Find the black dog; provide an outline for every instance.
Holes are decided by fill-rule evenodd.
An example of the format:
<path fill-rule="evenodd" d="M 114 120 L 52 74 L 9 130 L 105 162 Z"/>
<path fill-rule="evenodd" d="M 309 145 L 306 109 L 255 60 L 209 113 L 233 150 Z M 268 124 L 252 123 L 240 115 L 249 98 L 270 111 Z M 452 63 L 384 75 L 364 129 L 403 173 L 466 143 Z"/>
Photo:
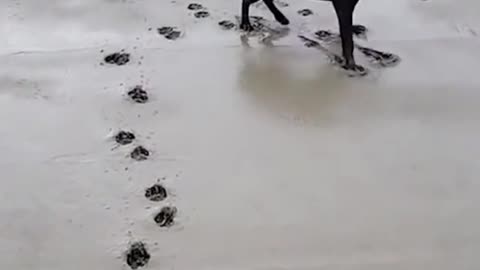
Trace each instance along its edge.
<path fill-rule="evenodd" d="M 344 60 L 344 68 L 349 70 L 360 71 L 364 71 L 364 68 L 356 64 L 354 59 L 353 52 L 354 48 L 353 37 L 354 28 L 365 28 L 360 25 L 353 25 L 353 15 L 355 7 L 359 0 L 323 0 L 323 1 L 332 1 L 338 19 Z M 250 24 L 249 17 L 249 6 L 252 4 L 260 0 L 242 0 L 242 7 L 241 22 L 240 29 L 247 31 L 252 31 L 254 27 Z M 263 0 L 267 7 L 271 11 L 278 22 L 284 25 L 289 24 L 289 21 L 285 16 L 274 4 L 273 0 Z"/>

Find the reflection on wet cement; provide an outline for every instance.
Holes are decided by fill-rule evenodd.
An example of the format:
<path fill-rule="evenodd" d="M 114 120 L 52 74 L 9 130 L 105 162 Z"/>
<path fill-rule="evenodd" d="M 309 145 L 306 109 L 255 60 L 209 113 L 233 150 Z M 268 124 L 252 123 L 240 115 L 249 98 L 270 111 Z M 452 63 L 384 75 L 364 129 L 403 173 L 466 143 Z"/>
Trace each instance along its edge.
<path fill-rule="evenodd" d="M 372 92 L 366 91 L 366 83 L 359 80 L 352 80 L 344 77 L 328 67 L 328 63 L 320 58 L 318 62 L 305 59 L 306 55 L 300 57 L 308 61 L 299 60 L 295 61 L 291 55 L 284 53 L 280 50 L 261 49 L 244 56 L 243 63 L 238 79 L 241 88 L 247 96 L 261 107 L 278 114 L 317 122 L 327 124 L 337 110 L 358 97 L 366 98 Z M 298 62 L 303 62 L 299 66 Z M 295 67 L 290 66 L 295 63 Z"/>

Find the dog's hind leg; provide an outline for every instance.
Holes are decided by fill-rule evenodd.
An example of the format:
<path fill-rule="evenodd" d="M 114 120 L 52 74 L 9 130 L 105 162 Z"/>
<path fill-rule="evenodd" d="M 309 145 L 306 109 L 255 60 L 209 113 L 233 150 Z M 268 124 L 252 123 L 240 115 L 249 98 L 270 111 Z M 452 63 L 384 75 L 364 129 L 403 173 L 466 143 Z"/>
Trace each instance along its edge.
<path fill-rule="evenodd" d="M 354 58 L 353 52 L 354 48 L 353 37 L 353 15 L 355 7 L 359 0 L 332 0 L 336 12 L 339 24 L 341 40 L 342 42 L 342 49 L 344 60 L 344 69 L 351 70 L 361 72 L 365 72 L 365 68 L 360 66 L 356 65 Z"/>
<path fill-rule="evenodd" d="M 283 25 L 287 25 L 289 24 L 289 20 L 286 17 L 275 5 L 273 1 L 274 0 L 264 0 L 264 2 L 268 8 L 272 13 L 277 21 L 281 24 Z"/>
<path fill-rule="evenodd" d="M 241 17 L 240 29 L 244 30 L 245 31 L 250 31 L 254 30 L 254 29 L 250 22 L 249 17 L 249 13 L 250 5 L 254 3 L 260 1 L 258 0 L 242 0 L 242 4 Z"/>

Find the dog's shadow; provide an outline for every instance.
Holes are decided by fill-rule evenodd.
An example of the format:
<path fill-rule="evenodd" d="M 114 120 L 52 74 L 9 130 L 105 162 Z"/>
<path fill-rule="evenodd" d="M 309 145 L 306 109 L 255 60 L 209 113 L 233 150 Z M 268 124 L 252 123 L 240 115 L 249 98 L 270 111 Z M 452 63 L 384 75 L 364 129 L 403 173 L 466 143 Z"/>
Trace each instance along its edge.
<path fill-rule="evenodd" d="M 238 84 L 248 101 L 261 110 L 280 117 L 297 120 L 316 125 L 328 125 L 341 116 L 342 112 L 352 106 L 364 106 L 357 103 L 358 99 L 364 99 L 372 91 L 362 91 L 369 89 L 370 82 L 363 80 L 353 80 L 333 70 L 327 61 L 319 61 L 319 57 L 311 57 L 313 54 L 299 52 L 296 56 L 287 48 L 266 48 L 245 51 L 242 57 L 242 65 L 238 75 Z"/>

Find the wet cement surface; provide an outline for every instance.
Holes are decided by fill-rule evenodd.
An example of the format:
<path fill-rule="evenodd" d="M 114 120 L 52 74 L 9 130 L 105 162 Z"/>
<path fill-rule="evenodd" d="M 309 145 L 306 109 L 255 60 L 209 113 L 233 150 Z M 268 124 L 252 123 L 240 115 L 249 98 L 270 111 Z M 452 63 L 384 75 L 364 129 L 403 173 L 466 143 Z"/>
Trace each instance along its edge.
<path fill-rule="evenodd" d="M 452 1 L 375 0 L 360 2 L 354 22 L 368 27 L 367 39 L 356 39 L 357 45 L 400 56 L 401 62 L 391 67 L 375 66 L 358 47 L 356 59 L 371 71 L 367 76 L 352 79 L 334 67 L 323 51 L 306 48 L 297 35 L 303 34 L 319 42 L 314 33 L 320 30 L 337 34 L 336 23 L 329 2 L 291 1 L 282 8 L 291 21 L 290 33 L 270 44 L 260 41 L 263 35 L 283 34 L 280 26 L 248 38 L 250 48 L 245 47 L 235 26 L 226 32 L 218 23 L 224 19 L 236 23 L 240 3 L 212 0 L 199 2 L 211 16 L 199 19 L 187 8 L 191 1 L 52 1 L 14 0 L 0 2 L 0 33 L 6 41 L 0 48 L 0 129 L 1 139 L 0 177 L 0 269 L 71 269 L 72 265 L 84 269 L 129 269 L 126 253 L 136 241 L 144 243 L 150 257 L 145 269 L 281 269 L 404 270 L 467 270 L 480 268 L 477 255 L 480 245 L 479 183 L 480 79 L 477 75 L 480 21 L 478 1 L 464 1 L 461 6 Z M 170 193 L 161 201 L 146 199 L 146 190 L 160 177 Z M 126 94 L 137 84 L 148 90 L 148 102 L 139 105 Z M 129 62 L 123 65 L 104 63 L 105 55 L 123 50 L 129 54 Z M 135 140 L 123 146 L 112 140 L 119 130 L 134 131 Z M 183 33 L 176 39 L 167 39 L 155 30 L 168 25 Z M 150 152 L 148 158 L 139 162 L 129 156 L 140 144 Z M 251 13 L 273 21 L 265 7 L 259 4 Z M 179 210 L 173 215 L 159 214 L 167 206 Z M 296 12 L 305 8 L 314 11 L 309 17 Z M 339 53 L 334 40 L 328 50 Z"/>

